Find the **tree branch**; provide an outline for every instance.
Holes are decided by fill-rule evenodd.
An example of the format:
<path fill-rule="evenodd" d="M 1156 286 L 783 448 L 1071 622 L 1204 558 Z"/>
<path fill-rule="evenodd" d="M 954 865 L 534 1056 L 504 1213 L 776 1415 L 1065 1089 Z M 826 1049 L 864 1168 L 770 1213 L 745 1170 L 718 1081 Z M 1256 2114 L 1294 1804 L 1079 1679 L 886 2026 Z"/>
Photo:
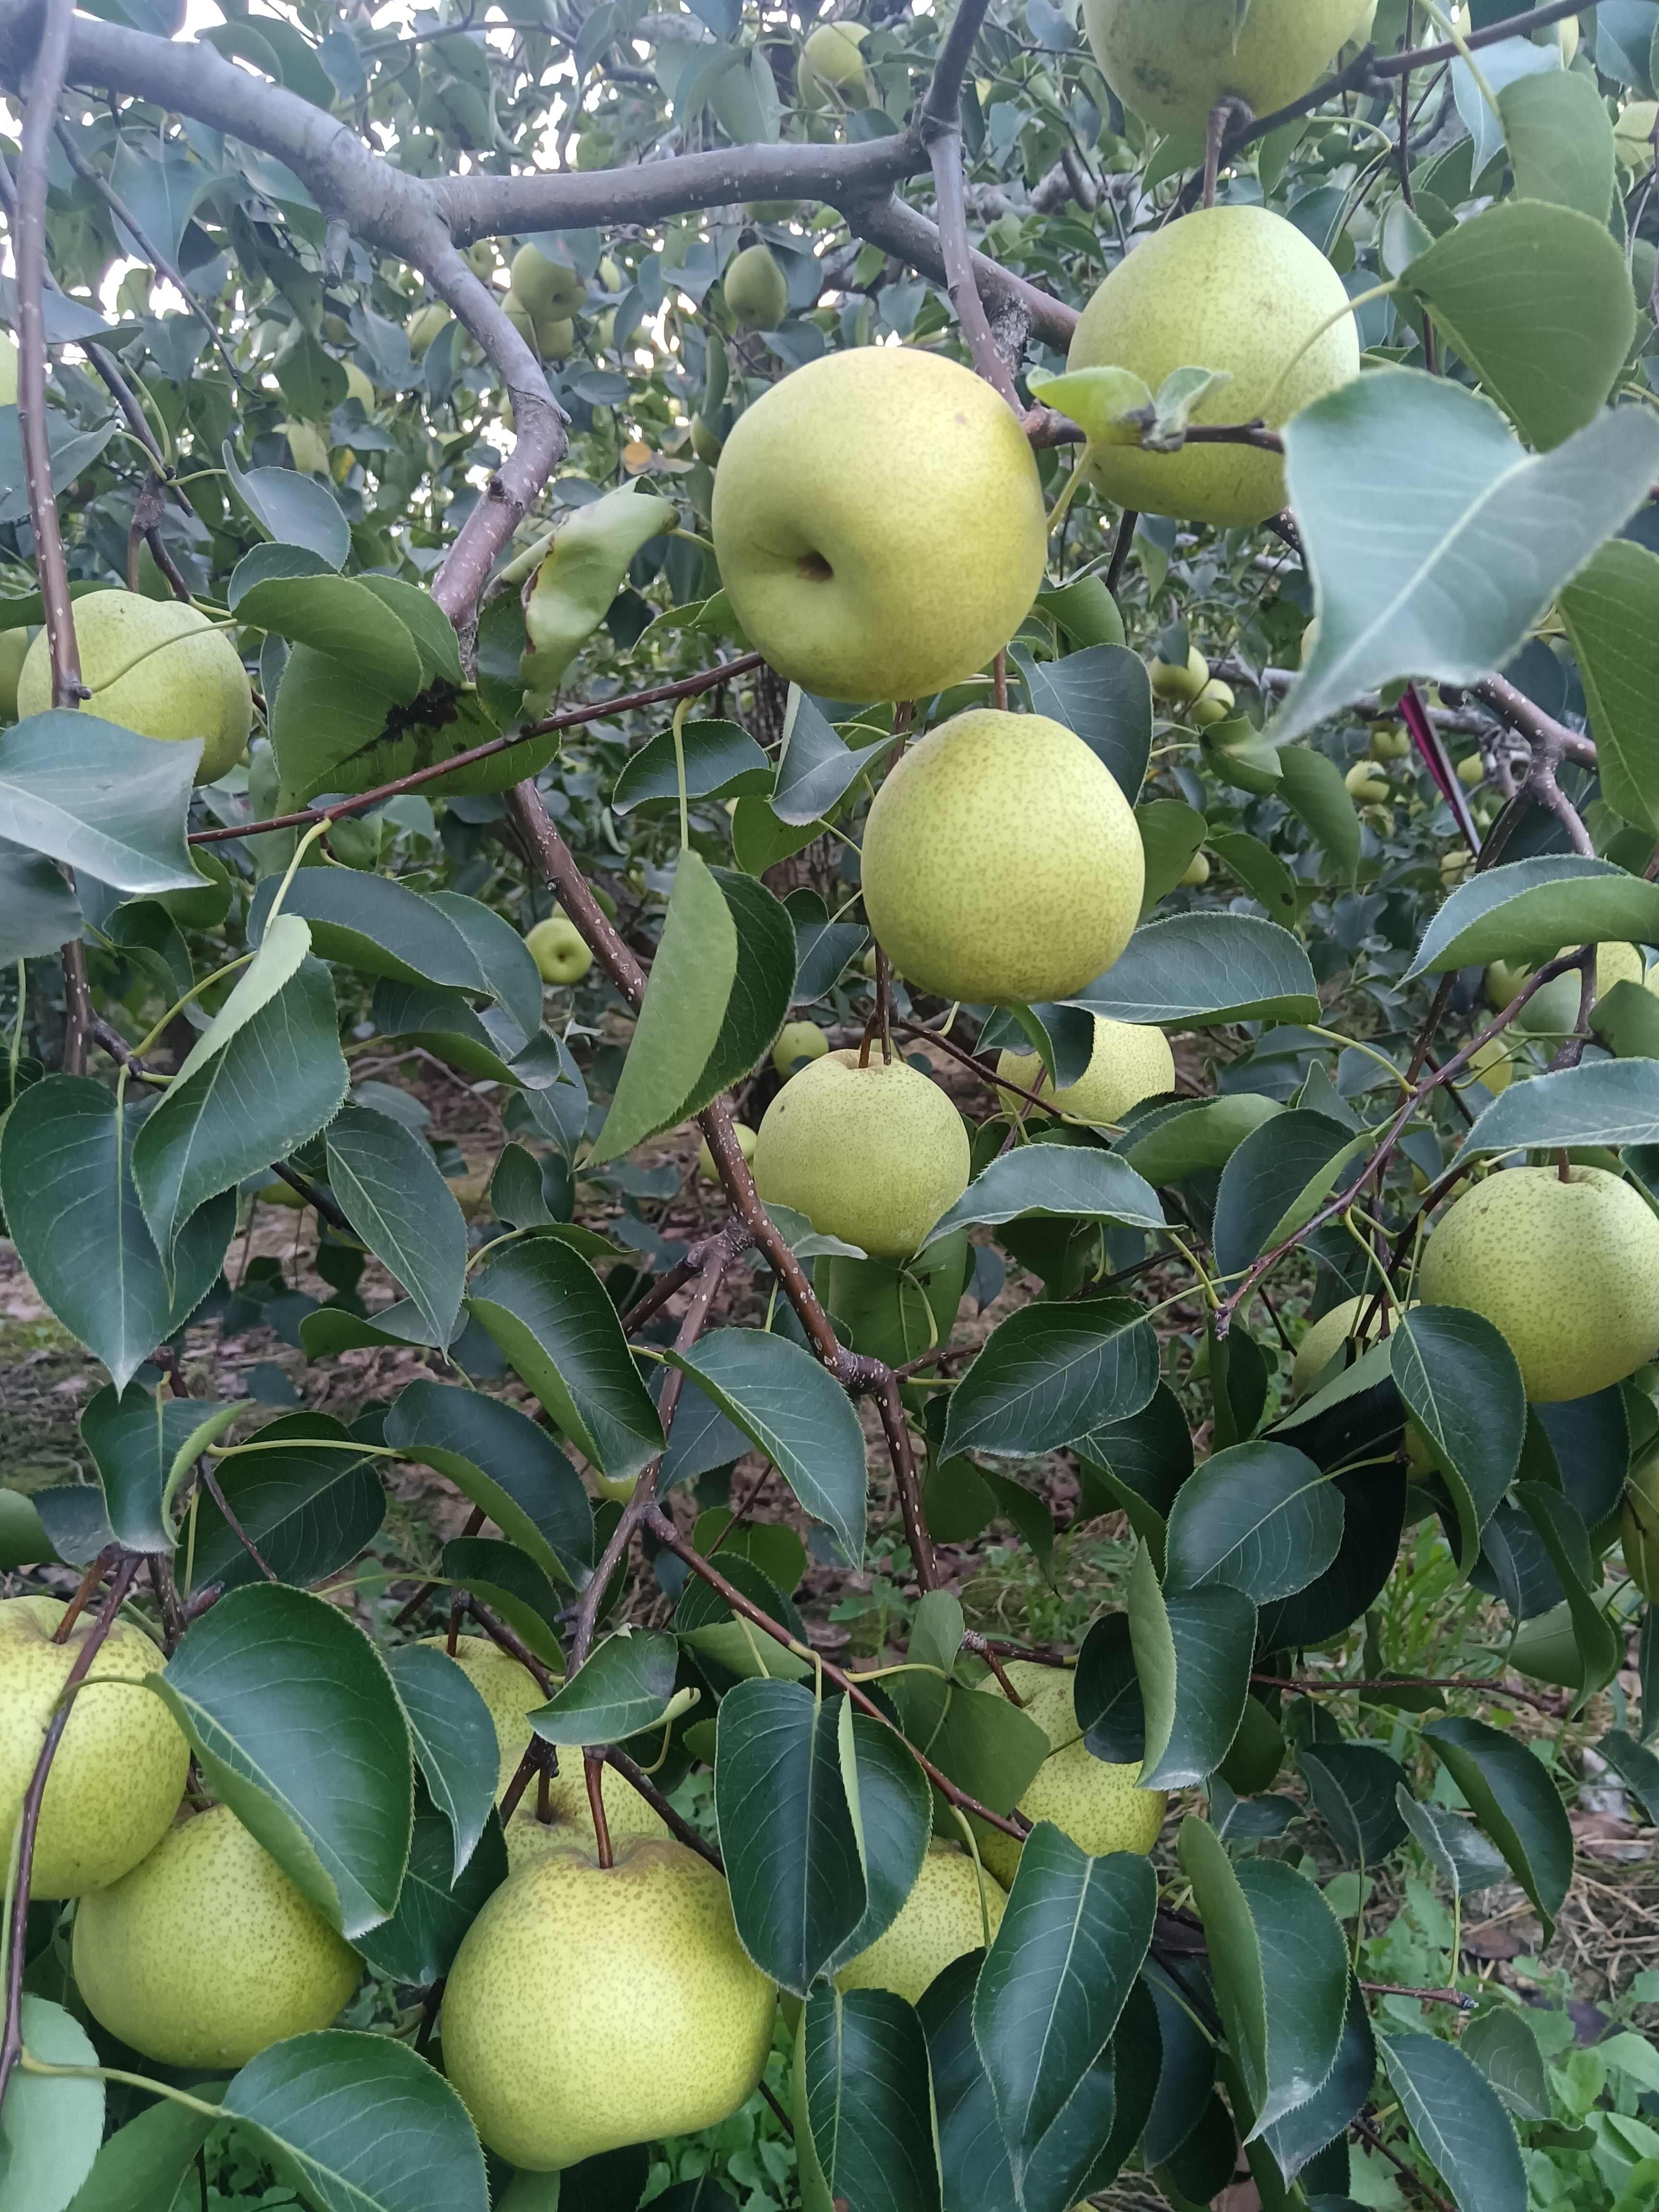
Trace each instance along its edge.
<path fill-rule="evenodd" d="M 939 240 L 948 291 L 976 373 L 1002 396 L 1018 416 L 1024 412 L 1010 368 L 997 347 L 977 285 L 965 208 L 962 137 L 959 126 L 953 121 L 948 125 L 933 123 L 929 140 L 929 153 L 935 187 Z M 978 0 L 961 0 L 957 22 L 975 9 Z"/>

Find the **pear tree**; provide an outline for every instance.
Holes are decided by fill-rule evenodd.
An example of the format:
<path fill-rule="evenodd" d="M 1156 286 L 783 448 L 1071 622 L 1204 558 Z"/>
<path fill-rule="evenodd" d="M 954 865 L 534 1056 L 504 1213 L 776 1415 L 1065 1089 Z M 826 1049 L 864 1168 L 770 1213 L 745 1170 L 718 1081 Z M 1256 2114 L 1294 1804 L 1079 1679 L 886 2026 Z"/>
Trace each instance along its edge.
<path fill-rule="evenodd" d="M 0 0 L 0 1389 L 24 1377 L 13 1305 L 67 1369 L 50 1455 L 0 1439 L 0 2212 L 141 2212 L 299 2200 L 317 2212 L 1069 2212 L 1083 2205 L 1626 2212 L 1654 2200 L 1655 1981 L 1598 1936 L 1573 1820 L 1583 1791 L 1633 1850 L 1659 1811 L 1659 218 L 1653 0 L 955 0 L 954 7 L 325 6 Z M 1477 1917 L 1515 1931 L 1512 1963 L 1469 1948 Z"/>

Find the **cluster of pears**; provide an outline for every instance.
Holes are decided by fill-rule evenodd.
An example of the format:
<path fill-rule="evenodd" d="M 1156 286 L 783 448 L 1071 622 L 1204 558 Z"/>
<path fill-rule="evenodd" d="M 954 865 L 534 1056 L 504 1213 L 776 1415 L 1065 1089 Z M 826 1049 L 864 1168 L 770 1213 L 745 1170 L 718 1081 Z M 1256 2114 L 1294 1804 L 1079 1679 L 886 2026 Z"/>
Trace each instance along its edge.
<path fill-rule="evenodd" d="M 77 1900 L 72 1941 L 74 1978 L 87 2007 L 103 2027 L 150 2059 L 178 2067 L 236 2068 L 276 2039 L 329 2025 L 357 1986 L 362 1964 L 227 1806 L 191 1812 L 183 1802 L 189 1767 L 189 1746 L 161 1696 L 139 1686 L 161 1672 L 163 1656 L 140 1626 L 121 1618 L 100 1649 L 88 1683 L 76 1693 L 45 1790 L 30 1880 L 33 1897 Z M 50 1720 L 91 1626 L 85 1614 L 57 1642 L 66 1607 L 45 1595 L 0 1601 L 0 1848 L 9 1848 Z"/>

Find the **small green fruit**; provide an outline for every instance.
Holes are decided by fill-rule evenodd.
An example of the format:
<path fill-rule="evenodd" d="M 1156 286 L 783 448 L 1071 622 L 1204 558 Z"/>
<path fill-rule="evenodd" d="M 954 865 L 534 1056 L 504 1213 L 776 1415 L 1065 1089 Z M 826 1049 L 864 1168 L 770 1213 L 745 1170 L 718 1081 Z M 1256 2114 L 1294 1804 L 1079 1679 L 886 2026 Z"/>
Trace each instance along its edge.
<path fill-rule="evenodd" d="M 1387 778 L 1373 763 L 1361 759 L 1350 767 L 1345 776 L 1345 785 L 1350 793 L 1358 804 L 1373 804 L 1386 800 L 1389 794 L 1390 787 Z"/>
<path fill-rule="evenodd" d="M 745 1162 L 753 1163 L 757 1142 L 757 1132 L 745 1123 L 733 1121 L 733 1133 L 739 1151 Z M 713 1183 L 719 1179 L 719 1171 L 713 1152 L 705 1139 L 699 1146 L 697 1169 L 699 1176 Z M 631 1483 L 627 1488 L 631 1492 Z"/>
<path fill-rule="evenodd" d="M 525 940 L 544 982 L 550 986 L 569 987 L 583 980 L 592 965 L 592 951 L 574 923 L 562 913 L 554 913 L 533 926 Z"/>
<path fill-rule="evenodd" d="M 782 270 L 767 246 L 757 243 L 738 252 L 726 270 L 723 288 L 726 306 L 738 328 L 750 330 L 775 329 L 787 313 L 788 284 Z"/>
<path fill-rule="evenodd" d="M 834 1974 L 836 1987 L 842 1991 L 870 1988 L 890 1990 L 913 2006 L 943 1970 L 964 1954 L 989 1944 L 997 1933 L 1006 1903 L 1006 1891 L 957 1845 L 936 1841 L 930 1844 L 914 1886 L 895 1920 L 874 1942 Z"/>
<path fill-rule="evenodd" d="M 969 1178 L 969 1144 L 960 1117 L 943 1090 L 902 1059 L 883 1060 L 878 1053 L 861 1068 L 856 1050 L 842 1050 L 820 1058 L 783 1086 L 768 1109 L 759 1129 L 754 1165 L 760 1197 L 803 1212 L 820 1233 L 836 1236 L 878 1256 L 905 1257 L 917 1250 L 929 1230 L 963 1194 Z"/>
<path fill-rule="evenodd" d="M 785 1024 L 774 1046 L 771 1056 L 775 1070 L 786 1080 L 799 1071 L 800 1065 L 823 1057 L 829 1050 L 829 1039 L 823 1030 L 808 1019 Z"/>
<path fill-rule="evenodd" d="M 1072 1085 L 1054 1091 L 1039 1055 L 1001 1052 L 996 1074 L 1019 1085 L 1023 1090 L 1052 1097 L 1054 1109 L 1067 1121 L 1099 1127 L 1119 1124 L 1139 1101 L 1175 1089 L 1174 1054 L 1164 1032 L 1156 1026 L 1118 1022 L 1096 1016 L 1092 1052 L 1085 1073 Z M 1000 1093 L 1004 1111 L 1014 1118 L 1028 1110 L 1028 1102 L 1014 1091 Z"/>
<path fill-rule="evenodd" d="M 1170 703 L 1183 703 L 1196 700 L 1211 681 L 1208 662 L 1196 647 L 1192 647 L 1184 665 L 1155 659 L 1149 664 L 1149 675 L 1154 697 Z"/>
<path fill-rule="evenodd" d="M 1405 759 L 1411 752 L 1413 741 L 1408 732 L 1399 723 L 1378 722 L 1372 726 L 1369 740 L 1369 750 L 1373 759 L 1383 763 Z"/>
<path fill-rule="evenodd" d="M 412 359 L 418 362 L 422 359 L 439 333 L 452 319 L 450 310 L 441 302 L 430 302 L 417 310 L 406 325 L 406 334 Z"/>
<path fill-rule="evenodd" d="M 1219 679 L 1212 677 L 1194 702 L 1190 711 L 1192 720 L 1200 726 L 1208 726 L 1224 720 L 1231 714 L 1236 703 L 1235 694 L 1230 686 Z"/>
<path fill-rule="evenodd" d="M 723 450 L 723 442 L 700 413 L 693 413 L 690 422 L 690 446 L 695 457 L 712 467 L 718 464 Z"/>
<path fill-rule="evenodd" d="M 1342 1346 L 1352 1338 L 1358 1352 L 1364 1351 L 1380 1337 L 1386 1303 L 1361 1339 L 1354 1334 L 1358 1322 L 1377 1303 L 1373 1294 L 1343 1301 L 1313 1322 L 1296 1351 L 1291 1379 L 1292 1395 L 1300 1396 L 1314 1386 Z"/>
<path fill-rule="evenodd" d="M 1097 1856 L 1120 1850 L 1150 1853 L 1161 1829 L 1167 1804 L 1167 1793 L 1139 1787 L 1139 1763 L 1113 1764 L 1099 1760 L 1089 1751 L 1078 1726 L 1073 1699 L 1074 1676 L 1070 1671 L 1014 1659 L 1005 1663 L 1005 1670 L 1030 1717 L 1045 1729 L 1054 1747 L 1018 1806 L 1031 1821 L 1051 1820 L 1085 1850 Z M 1022 1846 L 1015 1838 L 988 1827 L 979 1839 L 985 1863 L 1006 1887 L 1014 1880 Z M 987 1694 L 1004 1695 L 994 1677 L 988 1677 L 979 1688 Z"/>
<path fill-rule="evenodd" d="M 1211 867 L 1207 856 L 1200 850 L 1195 854 L 1180 879 L 1180 887 L 1191 889 L 1200 888 L 1208 883 L 1211 874 Z"/>
<path fill-rule="evenodd" d="M 1464 757 L 1456 765 L 1456 773 L 1459 781 L 1467 788 L 1473 789 L 1485 779 L 1486 769 L 1481 757 L 1478 751 Z"/>
<path fill-rule="evenodd" d="M 533 243 L 526 243 L 515 253 L 509 272 L 509 290 L 538 324 L 568 319 L 582 306 L 586 295 L 586 285 L 574 270 L 544 255 Z"/>
<path fill-rule="evenodd" d="M 1551 980 L 1532 996 L 1516 1015 L 1515 1027 L 1530 1035 L 1561 1036 L 1576 1030 L 1582 998 L 1582 975 L 1575 969 Z M 1644 982 L 1645 964 L 1640 949 L 1632 944 L 1613 941 L 1596 946 L 1595 994 L 1599 1000 L 1620 981 Z"/>
<path fill-rule="evenodd" d="M 361 1960 L 319 1915 L 227 1806 L 216 1806 L 171 1828 L 147 1858 L 115 1886 L 82 1899 L 76 1916 L 72 1946 L 75 1981 L 90 2012 L 108 2031 L 159 2063 L 182 2068 L 236 2069 L 276 2041 L 328 2027 L 361 1978 Z"/>
<path fill-rule="evenodd" d="M 814 113 L 868 106 L 870 89 L 860 49 L 869 33 L 863 24 L 841 21 L 819 26 L 807 37 L 797 63 L 796 84 L 803 105 Z"/>

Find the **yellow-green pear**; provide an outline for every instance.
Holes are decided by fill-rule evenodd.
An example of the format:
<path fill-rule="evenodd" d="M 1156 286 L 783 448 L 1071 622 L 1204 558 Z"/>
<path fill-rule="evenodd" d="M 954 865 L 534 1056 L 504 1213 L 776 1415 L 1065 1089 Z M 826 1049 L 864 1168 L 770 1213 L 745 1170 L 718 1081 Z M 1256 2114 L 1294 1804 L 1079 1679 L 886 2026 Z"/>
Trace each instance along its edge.
<path fill-rule="evenodd" d="M 1231 713 L 1236 703 L 1236 696 L 1231 686 L 1218 678 L 1212 678 L 1192 705 L 1191 719 L 1199 726 L 1207 726 L 1225 720 Z"/>
<path fill-rule="evenodd" d="M 694 412 L 690 419 L 690 442 L 694 456 L 711 467 L 718 464 L 723 450 L 723 441 L 700 413 Z"/>
<path fill-rule="evenodd" d="M 1032 1821 L 1050 1820 L 1086 1851 L 1097 1856 L 1119 1851 L 1150 1853 L 1160 1831 L 1167 1803 L 1167 1793 L 1139 1787 L 1139 1762 L 1117 1765 L 1099 1760 L 1088 1750 L 1076 1720 L 1072 1671 L 1016 1659 L 1005 1662 L 1005 1671 L 1030 1717 L 1044 1729 L 1053 1747 L 1017 1808 Z M 987 1828 L 979 1838 L 983 1862 L 1006 1887 L 1013 1881 L 1022 1846 L 1013 1837 Z M 987 1694 L 1005 1695 L 995 1678 L 988 1677 L 979 1686 Z"/>
<path fill-rule="evenodd" d="M 548 257 L 534 243 L 526 243 L 515 252 L 509 272 L 509 288 L 538 323 L 568 318 L 586 301 L 586 284 L 574 270 Z"/>
<path fill-rule="evenodd" d="M 587 1792 L 583 1755 L 578 1748 L 562 1747 L 558 1751 L 559 1771 L 547 1784 L 547 1819 L 541 1818 L 538 1782 L 531 1783 L 504 1829 L 510 1869 L 514 1869 L 532 1859 L 566 1846 L 592 1853 L 596 1847 L 596 1834 Z M 613 1852 L 629 1838 L 665 1838 L 671 1832 L 657 1812 L 623 1776 L 608 1765 L 603 1771 L 602 1797 Z"/>
<path fill-rule="evenodd" d="M 554 986 L 570 986 L 580 981 L 592 965 L 592 951 L 573 921 L 562 913 L 556 913 L 536 923 L 525 939 L 544 982 Z"/>
<path fill-rule="evenodd" d="M 929 1847 L 915 1885 L 896 1919 L 880 1936 L 835 1974 L 836 1986 L 843 1991 L 867 1987 L 890 1990 L 913 2005 L 943 1970 L 963 1954 L 988 1945 L 995 1937 L 1006 1902 L 1006 1890 L 957 1845 L 935 1840 Z"/>
<path fill-rule="evenodd" d="M 866 106 L 869 103 L 870 89 L 860 48 L 868 33 L 866 25 L 840 21 L 818 26 L 808 35 L 797 62 L 796 82 L 802 104 L 812 112 Z"/>
<path fill-rule="evenodd" d="M 1467 788 L 1474 788 L 1483 781 L 1486 772 L 1485 764 L 1480 753 L 1476 751 L 1466 756 L 1457 763 L 1455 770 L 1459 781 Z"/>
<path fill-rule="evenodd" d="M 412 359 L 418 362 L 422 359 L 439 333 L 452 319 L 451 311 L 441 302 L 432 301 L 416 310 L 406 325 L 406 334 Z"/>
<path fill-rule="evenodd" d="M 119 1882 L 81 1899 L 75 1918 L 72 1949 L 75 1981 L 89 2011 L 112 2034 L 162 2065 L 237 2069 L 276 2041 L 328 2027 L 351 1996 L 361 1976 L 361 1959 L 325 1922 L 228 1808 L 216 1805 L 171 1827 L 147 1857 Z"/>
<path fill-rule="evenodd" d="M 1349 768 L 1345 775 L 1345 785 L 1351 796 L 1359 804 L 1375 804 L 1386 799 L 1389 794 L 1390 787 L 1387 777 L 1379 766 L 1368 759 L 1362 758 Z"/>
<path fill-rule="evenodd" d="M 1626 1567 L 1638 1590 L 1650 1602 L 1659 1601 L 1659 1451 L 1650 1451 L 1629 1468 L 1620 1518 L 1621 1550 Z"/>
<path fill-rule="evenodd" d="M 18 351 L 15 338 L 9 332 L 0 331 L 0 406 L 16 405 L 18 380 Z"/>
<path fill-rule="evenodd" d="M 1516 1054 L 1506 1034 L 1490 1038 L 1474 1052 L 1468 1063 L 1469 1073 L 1480 1080 L 1494 1097 L 1508 1088 L 1513 1078 Z"/>
<path fill-rule="evenodd" d="M 613 295 L 620 293 L 623 288 L 624 281 L 623 272 L 615 258 L 607 254 L 602 258 L 599 264 L 598 274 L 599 283 L 605 291 Z"/>
<path fill-rule="evenodd" d="M 329 471 L 329 443 L 326 432 L 316 424 L 302 421 L 289 421 L 282 425 L 295 471 L 310 474 L 326 474 Z"/>
<path fill-rule="evenodd" d="M 1200 851 L 1196 853 L 1179 880 L 1182 888 L 1201 888 L 1208 883 L 1212 869 L 1206 854 Z"/>
<path fill-rule="evenodd" d="M 1498 1328 L 1515 1352 L 1528 1401 L 1551 1402 L 1582 1397 L 1616 1383 L 1651 1359 L 1659 1346 L 1659 1221 L 1633 1188 L 1602 1169 L 1572 1165 L 1565 1182 L 1553 1167 L 1516 1167 L 1492 1175 L 1457 1200 L 1431 1231 L 1424 1255 L 1418 1285 L 1424 1303 L 1462 1306 L 1481 1314 Z"/>
<path fill-rule="evenodd" d="M 1380 1307 L 1374 1291 L 1363 1296 L 1340 1302 L 1310 1326 L 1296 1351 L 1291 1376 L 1292 1395 L 1299 1396 L 1313 1388 L 1342 1346 L 1352 1339 L 1358 1355 L 1380 1339 L 1389 1309 L 1385 1297 Z M 1362 1332 L 1361 1320 L 1369 1321 Z"/>
<path fill-rule="evenodd" d="M 877 1256 L 905 1257 L 917 1251 L 928 1231 L 963 1196 L 971 1172 L 969 1140 L 960 1116 L 943 1090 L 902 1059 L 884 1060 L 878 1049 L 861 1068 L 857 1049 L 847 1049 L 822 1056 L 782 1087 L 761 1120 L 754 1162 L 755 1182 L 763 1202 L 781 1204 L 805 1215 L 820 1234 L 834 1235 Z"/>
<path fill-rule="evenodd" d="M 1399 723 L 1378 722 L 1372 726 L 1368 742 L 1368 749 L 1373 759 L 1383 763 L 1404 759 L 1411 753 L 1413 742 L 1408 732 Z"/>
<path fill-rule="evenodd" d="M 1582 973 L 1572 969 L 1545 983 L 1516 1014 L 1515 1027 L 1529 1034 L 1563 1036 L 1576 1030 L 1582 998 Z M 1597 945 L 1595 955 L 1595 995 L 1599 1000 L 1620 981 L 1644 982 L 1645 963 L 1641 951 L 1632 943 L 1612 941 Z M 1522 974 L 1521 982 L 1527 981 L 1530 969 Z"/>
<path fill-rule="evenodd" d="M 547 1697 L 530 1671 L 489 1637 L 460 1635 L 450 1656 L 461 1666 L 489 1708 L 499 1745 L 497 1797 L 503 1794 L 517 1771 L 532 1736 L 526 1715 L 547 1703 Z M 447 1638 L 439 1635 L 421 1640 L 431 1647 L 447 1651 Z"/>
<path fill-rule="evenodd" d="M 174 600 L 157 601 L 116 588 L 88 593 L 74 602 L 73 618 L 83 680 L 92 695 L 84 703 L 88 712 L 150 738 L 204 742 L 195 780 L 199 785 L 215 781 L 237 761 L 246 749 L 252 719 L 252 693 L 246 672 L 229 642 L 195 607 Z M 46 710 L 52 704 L 49 641 L 43 629 L 28 648 L 18 681 L 18 714 L 22 717 Z"/>
<path fill-rule="evenodd" d="M 713 500 L 713 533 L 723 584 L 743 632 L 781 676 L 834 701 L 896 701 L 926 696 L 982 671 L 1030 613 L 1044 573 L 1047 526 L 1037 466 L 1014 413 L 984 381 L 951 360 L 906 348 L 871 346 L 836 351 L 788 374 L 739 416 L 721 452 Z"/>
<path fill-rule="evenodd" d="M 1253 0 L 1243 9 L 1234 0 L 1084 0 L 1084 27 L 1101 71 L 1122 103 L 1162 131 L 1203 130 L 1216 103 L 1227 94 L 1243 98 L 1255 115 L 1269 114 L 1309 92 L 1346 41 L 1364 35 L 1371 21 L 1376 0 Z"/>
<path fill-rule="evenodd" d="M 30 1888 L 36 1899 L 78 1897 L 118 1881 L 143 1859 L 168 1827 L 182 1797 L 188 1771 L 189 1747 L 167 1706 L 155 1692 L 130 1686 L 161 1672 L 164 1656 L 142 1629 L 122 1618 L 98 1650 L 88 1686 L 76 1693 L 48 1777 L 37 1832 Z M 61 1645 L 52 1640 L 67 1609 L 61 1601 L 41 1595 L 0 1601 L 0 1856 L 9 1852 L 23 1802 L 59 1696 L 96 1613 L 84 1612 Z"/>
<path fill-rule="evenodd" d="M 1175 1072 L 1172 1051 L 1164 1032 L 1153 1025 L 1126 1023 L 1095 1017 L 1092 1053 L 1085 1073 L 1074 1083 L 1054 1091 L 1039 1055 L 1002 1051 L 998 1059 L 997 1074 L 1042 1096 L 1052 1096 L 1054 1107 L 1066 1121 L 1095 1126 L 1118 1124 L 1139 1101 L 1175 1089 Z M 1005 1112 L 1015 1115 L 1027 1110 L 1027 1102 L 1013 1091 L 1002 1094 Z"/>
<path fill-rule="evenodd" d="M 1359 373 L 1359 342 L 1343 282 L 1319 249 L 1287 219 L 1256 205 L 1228 205 L 1194 211 L 1157 231 L 1110 273 L 1082 312 L 1069 349 L 1068 367 L 1115 366 L 1129 369 L 1155 392 L 1176 368 L 1196 365 L 1227 374 L 1229 380 L 1211 389 L 1193 412 L 1200 424 L 1265 421 L 1273 427 Z M 1286 497 L 1281 458 L 1243 445 L 1189 444 L 1167 455 L 1127 444 L 1097 447 L 1090 471 L 1097 490 L 1118 506 L 1225 527 L 1256 525 L 1283 507 Z"/>
<path fill-rule="evenodd" d="M 1190 647 L 1185 664 L 1168 662 L 1156 657 L 1147 666 L 1153 697 L 1168 703 L 1186 703 L 1197 699 L 1211 681 L 1208 662 L 1196 647 Z"/>
<path fill-rule="evenodd" d="M 1626 104 L 1614 122 L 1614 147 L 1619 167 L 1637 173 L 1647 167 L 1653 161 L 1653 137 L 1656 124 L 1659 122 L 1659 104 L 1650 100 L 1635 100 Z"/>
<path fill-rule="evenodd" d="M 303 1194 L 278 1176 L 258 1187 L 256 1197 L 258 1203 L 276 1206 L 296 1211 L 303 1210 L 308 1202 Z"/>
<path fill-rule="evenodd" d="M 778 1074 L 787 1079 L 795 1073 L 799 1064 L 823 1057 L 829 1051 L 829 1039 L 823 1029 L 810 1020 L 804 1019 L 786 1024 L 780 1032 L 771 1054 L 773 1065 Z"/>
<path fill-rule="evenodd" d="M 621 1844 L 608 1870 L 588 1851 L 566 1847 L 539 1853 L 514 1870 L 485 1905 L 462 1942 L 446 1987 L 441 2027 L 445 2068 L 488 2148 L 515 2166 L 537 2172 L 563 2168 L 627 2143 L 695 2131 L 720 2122 L 755 2090 L 770 2045 L 775 1990 L 740 1947 L 724 1880 L 702 1857 L 677 1842 L 634 1838 Z"/>
<path fill-rule="evenodd" d="M 511 324 L 543 361 L 562 362 L 573 350 L 575 340 L 574 323 L 567 317 L 535 315 L 514 291 L 509 290 L 502 302 L 503 312 Z"/>
<path fill-rule="evenodd" d="M 767 246 L 756 243 L 738 252 L 726 270 L 723 288 L 726 307 L 738 327 L 751 330 L 775 329 L 787 313 L 788 286 L 783 271 Z"/>
<path fill-rule="evenodd" d="M 733 1121 L 732 1131 L 739 1151 L 745 1162 L 752 1163 L 757 1145 L 757 1133 L 746 1123 Z M 700 1176 L 712 1183 L 719 1180 L 719 1170 L 713 1153 L 705 1139 L 699 1146 L 697 1166 Z M 631 1483 L 627 1487 L 630 1493 Z"/>
<path fill-rule="evenodd" d="M 1484 989 L 1487 1002 L 1496 1012 L 1506 1011 L 1534 970 L 1525 964 L 1499 960 L 1491 963 L 1485 971 Z"/>
<path fill-rule="evenodd" d="M 1145 888 L 1144 848 L 1129 800 L 1098 756 L 1066 726 L 1042 716 L 975 708 L 940 726 L 901 757 L 884 782 L 868 813 L 862 853 L 862 889 L 871 928 L 896 970 L 913 986 L 965 1003 L 1030 1005 L 1068 998 L 1109 969 L 1122 952 L 1137 922 Z"/>
<path fill-rule="evenodd" d="M 0 724 L 9 724 L 18 720 L 17 690 L 20 674 L 31 642 L 31 632 L 24 626 L 0 632 Z"/>

